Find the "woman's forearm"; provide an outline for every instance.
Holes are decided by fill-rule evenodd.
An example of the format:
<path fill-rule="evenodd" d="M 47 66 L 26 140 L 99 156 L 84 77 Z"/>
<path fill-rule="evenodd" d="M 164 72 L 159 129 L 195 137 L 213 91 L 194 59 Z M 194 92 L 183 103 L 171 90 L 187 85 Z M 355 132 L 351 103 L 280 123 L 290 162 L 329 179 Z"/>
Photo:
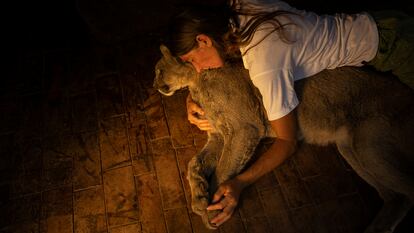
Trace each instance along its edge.
<path fill-rule="evenodd" d="M 243 187 L 243 188 L 255 182 L 261 177 L 277 167 L 281 164 L 291 155 L 295 152 L 296 148 L 296 140 L 290 140 L 276 139 L 275 141 L 266 152 L 259 157 L 250 167 L 236 177 L 235 179 L 237 179 Z"/>
<path fill-rule="evenodd" d="M 261 177 L 277 167 L 281 164 L 291 155 L 295 152 L 296 148 L 296 138 L 297 124 L 295 110 L 294 110 L 289 113 L 283 117 L 276 120 L 270 121 L 272 128 L 277 136 L 275 141 L 267 151 L 263 154 L 244 172 L 238 175 L 236 178 L 239 182 L 241 186 L 247 186 L 253 183 Z"/>

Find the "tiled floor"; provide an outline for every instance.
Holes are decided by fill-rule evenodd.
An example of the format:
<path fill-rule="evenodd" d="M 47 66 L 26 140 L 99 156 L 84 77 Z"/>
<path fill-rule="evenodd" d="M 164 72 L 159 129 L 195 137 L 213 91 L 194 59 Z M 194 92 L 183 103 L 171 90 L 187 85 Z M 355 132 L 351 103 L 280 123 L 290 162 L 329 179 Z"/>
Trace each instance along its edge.
<path fill-rule="evenodd" d="M 0 196 L 0 232 L 49 232 L 53 233 L 80 232 L 110 232 L 114 233 L 145 232 L 151 233 L 164 232 L 210 232 L 203 227 L 199 217 L 192 213 L 189 204 L 189 189 L 186 179 L 186 165 L 190 158 L 199 151 L 206 139 L 206 135 L 189 124 L 186 119 L 184 105 L 186 92 L 182 91 L 171 97 L 163 97 L 152 88 L 153 66 L 159 55 L 157 40 L 150 37 L 147 41 L 132 41 L 112 46 L 95 45 L 90 48 L 47 50 L 20 53 L 9 68 L 11 77 L 1 86 L 0 113 Z M 362 181 L 339 156 L 334 146 L 320 147 L 303 144 L 295 155 L 284 164 L 244 191 L 239 207 L 234 216 L 216 232 L 238 232 L 325 233 L 361 233 L 379 209 L 381 202 L 375 191 Z M 411 214 L 397 232 L 410 232 L 414 230 L 410 224 L 414 219 Z"/>

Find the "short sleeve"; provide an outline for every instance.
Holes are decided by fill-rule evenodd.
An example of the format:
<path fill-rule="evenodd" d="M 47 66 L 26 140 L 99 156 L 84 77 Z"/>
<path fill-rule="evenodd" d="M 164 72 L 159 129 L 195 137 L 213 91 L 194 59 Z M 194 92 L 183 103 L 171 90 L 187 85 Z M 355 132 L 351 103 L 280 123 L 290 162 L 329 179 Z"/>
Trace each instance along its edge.
<path fill-rule="evenodd" d="M 294 89 L 294 81 L 290 71 L 288 70 L 272 70 L 259 74 L 255 75 L 252 79 L 253 84 L 259 89 L 262 95 L 263 99 L 263 103 L 268 115 L 270 121 L 278 119 L 286 115 L 292 111 L 299 103 L 296 93 Z"/>

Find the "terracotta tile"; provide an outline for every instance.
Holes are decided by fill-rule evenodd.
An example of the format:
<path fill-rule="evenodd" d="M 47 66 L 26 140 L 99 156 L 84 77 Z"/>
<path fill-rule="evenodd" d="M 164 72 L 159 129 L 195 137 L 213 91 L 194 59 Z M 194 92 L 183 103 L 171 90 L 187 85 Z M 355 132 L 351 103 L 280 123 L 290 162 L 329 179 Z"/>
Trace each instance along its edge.
<path fill-rule="evenodd" d="M 100 184 L 102 179 L 101 174 L 101 158 L 99 149 L 98 132 L 91 132 L 89 133 L 76 134 L 71 137 L 70 143 L 71 151 L 73 158 L 73 184 L 74 190 L 83 189 Z"/>
<path fill-rule="evenodd" d="M 279 184 L 283 186 L 287 186 L 300 183 L 302 182 L 300 176 L 292 159 L 293 158 L 288 158 L 284 163 L 274 170 L 274 172 L 277 178 Z"/>
<path fill-rule="evenodd" d="M 163 213 L 161 196 L 160 195 L 159 186 L 155 174 L 150 173 L 135 177 L 137 194 L 137 197 L 139 205 L 139 220 L 142 225 L 142 232 L 151 233 L 160 233 L 167 232 Z"/>
<path fill-rule="evenodd" d="M 316 209 L 313 205 L 307 205 L 300 208 L 292 210 L 290 213 L 291 213 L 291 218 L 290 218 L 295 229 L 295 233 L 307 233 L 311 232 L 324 233 L 329 233 L 328 229 L 326 228 L 324 223 L 318 213 Z"/>
<path fill-rule="evenodd" d="M 4 179 L 11 183 L 11 195 L 15 197 L 22 195 L 39 192 L 41 191 L 42 171 L 42 142 L 40 138 L 27 138 L 24 135 L 23 138 L 15 138 L 14 142 L 19 146 L 11 151 L 7 151 L 8 149 L 4 148 L 6 151 L 0 151 L 2 161 L 0 162 L 5 167 L 0 170 L 4 170 L 5 174 Z M 7 170 L 12 170 L 15 172 L 7 172 Z M 18 157 L 20 161 L 16 161 Z"/>
<path fill-rule="evenodd" d="M 158 180 L 160 186 L 164 209 L 171 209 L 178 208 L 186 206 L 186 201 L 180 175 L 177 164 L 177 161 L 174 149 L 173 149 L 169 138 L 159 139 L 161 140 L 152 141 L 153 154 L 154 158 L 154 163 L 156 168 Z"/>
<path fill-rule="evenodd" d="M 299 184 L 295 184 L 287 186 L 281 186 L 281 188 L 285 198 L 287 201 L 289 208 L 298 208 L 305 205 L 313 203 L 303 183 L 297 183 Z"/>
<path fill-rule="evenodd" d="M 32 137 L 34 138 L 24 138 L 22 142 L 17 142 L 19 146 L 19 153 L 21 153 L 22 157 L 22 162 L 24 166 L 24 171 L 32 171 L 41 170 L 43 165 L 42 164 L 43 148 L 41 139 L 36 137 Z M 71 159 L 65 158 L 66 161 L 66 159 L 70 160 Z"/>
<path fill-rule="evenodd" d="M 243 233 L 247 232 L 245 228 L 245 224 L 242 220 L 239 213 L 238 209 L 236 209 L 231 218 L 226 222 L 219 227 L 219 229 L 220 233 L 233 233 L 235 232 L 240 233 L 238 232 Z"/>
<path fill-rule="evenodd" d="M 18 126 L 20 132 L 21 132 L 30 138 L 37 138 L 43 136 L 44 124 L 44 120 L 43 109 L 45 104 L 43 98 L 44 98 L 41 94 L 33 95 L 22 97 L 21 102 L 21 113 L 22 117 L 21 121 Z"/>
<path fill-rule="evenodd" d="M 32 233 L 36 233 L 40 232 L 39 225 L 39 223 L 37 222 L 24 222 L 14 225 L 12 225 L 4 227 L 0 230 L 1 233 L 25 233 L 29 232 Z"/>
<path fill-rule="evenodd" d="M 192 212 L 190 208 L 188 209 L 193 232 L 196 233 L 208 233 L 219 232 L 219 230 L 212 230 L 206 227 L 202 221 L 201 217 L 198 215 Z M 237 232 L 239 232 L 238 230 Z"/>
<path fill-rule="evenodd" d="M 72 132 L 72 124 L 71 113 L 70 102 L 65 99 L 56 104 L 50 105 L 52 104 L 45 104 L 43 109 L 44 119 L 44 128 L 45 134 L 50 136 L 66 134 Z"/>
<path fill-rule="evenodd" d="M 264 216 L 258 216 L 256 217 L 252 217 L 245 219 L 243 219 L 245 225 L 247 229 L 246 233 L 247 232 L 256 233 L 266 233 L 271 231 L 271 229 L 268 221 L 266 217 Z"/>
<path fill-rule="evenodd" d="M 254 185 L 258 191 L 262 190 L 271 189 L 276 187 L 279 186 L 278 182 L 273 172 L 271 172 L 266 174 L 257 180 L 254 184 Z"/>
<path fill-rule="evenodd" d="M 334 189 L 337 196 L 351 194 L 357 192 L 357 188 L 352 178 L 351 171 L 341 170 L 333 176 L 330 177 L 334 177 L 334 182 L 332 185 L 333 189 Z"/>
<path fill-rule="evenodd" d="M 71 147 L 66 142 L 70 140 L 70 135 L 61 135 L 59 136 L 51 136 L 47 137 L 44 141 L 43 152 L 43 179 L 42 183 L 43 189 L 49 189 L 60 186 L 64 185 L 68 185 L 72 183 L 73 164 L 73 160 L 72 156 L 70 152 Z"/>
<path fill-rule="evenodd" d="M 188 93 L 187 91 L 178 91 L 172 96 L 167 97 L 163 95 L 163 100 L 168 124 L 174 148 L 178 148 L 186 146 L 194 145 L 192 132 L 190 124 L 187 119 L 186 100 Z"/>
<path fill-rule="evenodd" d="M 102 186 L 97 186 L 90 189 L 84 190 L 78 192 L 74 192 L 74 232 L 87 232 L 100 233 L 107 232 L 104 197 Z"/>
<path fill-rule="evenodd" d="M 53 232 L 69 233 L 73 232 L 73 221 L 72 186 L 67 186 L 61 188 L 52 190 L 42 193 L 42 206 L 40 232 L 46 232 L 55 233 Z"/>
<path fill-rule="evenodd" d="M 145 100 L 144 105 L 145 112 L 147 119 L 148 128 L 151 139 L 156 139 L 165 137 L 169 135 L 169 130 L 167 124 L 166 118 L 164 112 L 164 108 L 162 103 L 161 94 L 157 91 L 149 88 L 149 97 Z"/>
<path fill-rule="evenodd" d="M 182 208 L 174 209 L 170 209 L 165 211 L 165 217 L 168 230 L 168 232 L 177 232 L 184 233 L 186 232 L 191 233 L 192 231 L 190 220 L 188 214 L 187 209 L 188 208 L 184 207 Z"/>
<path fill-rule="evenodd" d="M 128 120 L 128 128 L 139 128 L 141 124 L 142 125 L 147 124 L 147 116 L 146 116 L 144 111 L 140 109 L 143 108 L 139 106 L 140 110 L 132 111 L 127 112 Z"/>
<path fill-rule="evenodd" d="M 0 135 L 0 155 L 1 153 L 0 160 L 0 179 L 1 183 L 8 183 L 14 178 L 19 176 L 20 171 L 24 170 L 23 163 L 23 153 L 14 147 L 15 139 L 12 134 L 6 134 L 4 135 Z"/>
<path fill-rule="evenodd" d="M 72 187 L 70 186 L 65 186 L 59 188 L 43 192 L 42 195 L 42 217 L 47 217 L 51 215 L 58 215 L 71 214 L 72 212 Z"/>
<path fill-rule="evenodd" d="M 351 194 L 357 192 L 356 184 L 355 185 L 351 175 L 348 171 L 344 170 L 338 170 L 335 174 L 329 175 L 324 175 L 310 178 L 306 180 L 306 185 L 315 202 L 319 203 L 327 200 L 334 199 L 341 195 Z"/>
<path fill-rule="evenodd" d="M 281 212 L 277 214 L 269 217 L 268 218 L 269 222 L 271 226 L 269 232 L 274 232 L 293 233 L 297 233 L 291 219 L 290 212 Z"/>
<path fill-rule="evenodd" d="M 139 220 L 138 211 L 137 194 L 135 190 L 134 179 L 131 165 L 126 167 L 119 168 L 105 172 L 103 176 L 104 182 L 104 190 L 105 196 L 108 221 L 110 227 L 115 226 L 136 222 Z"/>
<path fill-rule="evenodd" d="M 40 194 L 34 194 L 7 201 L 3 199 L 0 205 L 2 210 L 0 213 L 0 225 L 2 228 L 8 226 L 12 229 L 16 230 L 17 233 L 20 230 L 30 228 L 39 227 L 39 222 L 41 215 L 41 199 Z"/>
<path fill-rule="evenodd" d="M 76 95 L 80 93 L 85 93 L 90 92 L 95 90 L 95 80 L 96 76 L 93 72 L 93 66 L 90 64 L 93 59 L 90 50 L 82 50 L 84 51 L 73 52 L 69 62 L 71 67 L 68 76 L 67 89 L 69 95 Z"/>
<path fill-rule="evenodd" d="M 142 87 L 138 74 L 131 74 L 123 73 L 120 77 L 124 102 L 126 111 L 131 118 L 132 116 L 132 119 L 139 119 L 139 114 L 140 110 L 139 107 L 142 106 L 144 98 L 142 96 L 145 91 Z"/>
<path fill-rule="evenodd" d="M 55 167 L 48 169 L 43 170 L 42 189 L 45 190 L 62 186 L 63 185 L 71 185 L 72 183 L 73 176 L 72 172 L 73 172 L 72 168 L 66 167 L 66 165 L 60 165 Z"/>
<path fill-rule="evenodd" d="M 136 128 L 131 128 L 128 130 L 130 141 L 131 154 L 134 171 L 134 175 L 138 176 L 147 173 L 154 172 L 154 165 L 152 153 L 150 144 L 150 140 L 148 130 L 145 124 L 141 124 Z"/>
<path fill-rule="evenodd" d="M 131 111 L 127 112 L 128 120 L 127 128 L 138 128 L 142 125 L 147 125 L 147 116 L 146 116 L 144 111 L 140 109 L 141 110 Z"/>
<path fill-rule="evenodd" d="M 340 208 L 342 209 L 347 220 L 347 225 L 349 226 L 350 232 L 363 232 L 369 224 L 371 220 L 367 212 L 366 207 L 361 198 L 359 194 L 354 194 L 352 195 L 347 195 L 339 198 L 338 200 Z"/>
<path fill-rule="evenodd" d="M 336 195 L 340 195 L 353 193 L 357 191 L 356 186 L 353 181 L 352 176 L 353 171 L 348 170 L 344 167 L 339 154 L 335 148 L 329 147 L 325 150 L 327 151 L 322 157 L 322 153 L 317 156 L 321 156 L 320 157 L 322 173 L 330 179 L 331 185 Z"/>
<path fill-rule="evenodd" d="M 73 119 L 73 132 L 78 133 L 88 131 L 95 131 L 98 129 L 98 125 L 96 96 L 95 92 L 90 92 L 86 93 L 83 93 L 79 95 L 75 96 L 71 98 Z"/>
<path fill-rule="evenodd" d="M 277 214 L 281 212 L 286 212 L 288 209 L 287 203 L 283 195 L 280 187 L 275 187 L 273 188 L 259 191 L 261 199 L 263 203 L 264 214 L 268 216 L 272 216 Z"/>
<path fill-rule="evenodd" d="M 72 168 L 72 155 L 69 153 L 71 148 L 68 146 L 67 141 L 69 141 L 71 136 L 69 135 L 54 135 L 45 138 L 43 145 L 43 169 L 52 169 L 58 167 L 65 167 Z"/>
<path fill-rule="evenodd" d="M 177 157 L 178 163 L 181 179 L 183 183 L 184 188 L 188 207 L 192 208 L 191 207 L 191 190 L 187 179 L 188 165 L 189 161 L 196 155 L 197 151 L 195 147 L 191 145 L 191 147 L 177 149 Z"/>
<path fill-rule="evenodd" d="M 255 218 L 264 216 L 264 211 L 260 198 L 259 194 L 255 188 L 253 187 L 255 186 L 250 186 L 246 188 L 245 188 L 241 194 L 239 202 L 239 209 L 242 219 Z"/>
<path fill-rule="evenodd" d="M 253 185 L 248 187 L 248 188 L 244 189 L 240 197 L 239 203 L 238 207 L 241 218 L 245 225 L 248 232 L 267 232 L 270 228 L 269 223 L 268 223 L 265 215 L 265 211 L 261 202 L 259 194 Z"/>
<path fill-rule="evenodd" d="M 20 112 L 20 108 L 17 104 L 13 103 L 6 103 L 8 104 L 4 104 L 0 105 L 0 112 L 3 114 L 0 114 L 0 133 L 4 134 L 9 133 L 16 131 L 19 126 L 20 122 L 21 122 L 22 116 Z"/>
<path fill-rule="evenodd" d="M 335 146 L 329 145 L 331 146 L 320 147 L 320 152 L 317 154 L 319 162 L 320 162 L 319 166 L 321 169 L 322 174 L 330 175 L 335 173 L 341 170 L 345 170 L 344 166 L 340 160 L 340 155 L 338 151 Z"/>
<path fill-rule="evenodd" d="M 332 185 L 333 185 L 333 178 L 325 175 L 314 177 L 313 177 L 306 179 L 305 183 L 310 195 L 315 203 L 321 203 L 330 200 L 336 199 L 336 193 Z"/>
<path fill-rule="evenodd" d="M 122 114 L 125 114 L 125 110 L 123 105 L 123 101 L 121 88 L 118 74 L 111 74 L 100 77 L 96 80 L 97 102 L 99 118 L 104 119 Z"/>
<path fill-rule="evenodd" d="M 42 170 L 38 169 L 39 170 L 34 170 L 22 171 L 10 182 L 12 183 L 10 192 L 12 197 L 18 197 L 24 195 L 36 193 L 40 192 L 42 188 Z"/>
<path fill-rule="evenodd" d="M 337 200 L 331 200 L 320 204 L 316 206 L 318 212 L 322 218 L 323 223 L 326 227 L 327 228 L 329 233 L 336 233 L 349 232 L 349 227 L 346 221 L 346 217 L 343 212 Z"/>
<path fill-rule="evenodd" d="M 374 218 L 382 206 L 383 205 L 383 201 L 380 197 L 377 191 L 359 176 L 355 173 L 351 173 L 351 175 L 357 188 L 358 192 L 360 195 L 367 208 L 368 215 L 373 218 Z"/>
<path fill-rule="evenodd" d="M 139 223 L 135 223 L 135 224 L 120 226 L 112 228 L 109 231 L 109 233 L 141 233 L 141 225 Z"/>
<path fill-rule="evenodd" d="M 320 151 L 319 147 L 304 143 L 301 143 L 298 149 L 293 158 L 293 159 L 300 174 L 302 178 L 318 175 L 321 173 L 320 168 L 320 164 L 317 155 Z"/>
<path fill-rule="evenodd" d="M 102 168 L 105 172 L 105 170 L 117 167 L 131 164 L 131 160 L 129 152 L 129 145 L 127 133 L 125 117 L 121 117 L 111 118 L 101 121 L 101 129 L 99 133 L 99 138 L 101 154 L 102 164 Z"/>

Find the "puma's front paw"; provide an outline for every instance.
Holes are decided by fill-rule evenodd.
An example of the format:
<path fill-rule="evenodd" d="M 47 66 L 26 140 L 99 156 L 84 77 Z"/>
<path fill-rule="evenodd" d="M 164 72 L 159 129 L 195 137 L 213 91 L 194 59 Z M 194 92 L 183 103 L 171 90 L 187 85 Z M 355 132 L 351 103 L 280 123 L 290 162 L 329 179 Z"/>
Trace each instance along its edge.
<path fill-rule="evenodd" d="M 219 213 L 222 211 L 213 210 L 215 211 L 206 211 L 206 213 L 200 217 L 202 217 L 202 220 L 205 225 L 208 229 L 210 229 L 214 230 L 218 228 L 216 225 L 210 223 L 210 220 L 214 217 Z"/>
<path fill-rule="evenodd" d="M 189 165 L 188 173 L 188 177 L 189 185 L 191 190 L 192 202 L 192 208 L 194 212 L 195 213 L 201 216 L 201 215 L 205 214 L 206 209 L 208 205 L 208 182 L 201 171 L 201 170 L 198 163 L 195 163 L 195 160 L 192 160 Z"/>
<path fill-rule="evenodd" d="M 208 201 L 207 196 L 194 196 L 196 197 L 192 197 L 192 202 L 191 206 L 194 213 L 201 216 L 205 214 L 206 214 L 207 210 L 206 210 L 208 205 Z"/>

